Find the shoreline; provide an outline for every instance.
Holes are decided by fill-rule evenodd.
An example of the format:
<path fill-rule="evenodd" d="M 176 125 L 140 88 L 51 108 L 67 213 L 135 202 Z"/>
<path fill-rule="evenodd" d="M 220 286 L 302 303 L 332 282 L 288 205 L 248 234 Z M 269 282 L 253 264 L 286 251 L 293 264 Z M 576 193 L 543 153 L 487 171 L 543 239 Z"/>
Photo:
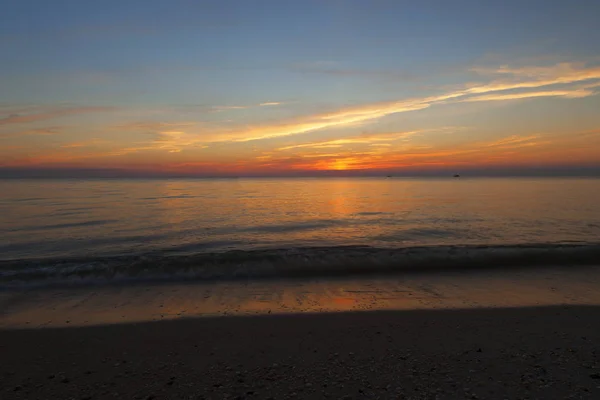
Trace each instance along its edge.
<path fill-rule="evenodd" d="M 51 398 L 108 399 L 312 399 L 316 398 L 353 399 L 503 399 L 507 398 L 594 399 L 600 396 L 600 267 L 582 267 L 433 274 L 420 274 L 320 280 L 255 281 L 212 284 L 188 283 L 66 288 L 0 292 L 0 380 L 0 397 L 8 399 Z"/>
<path fill-rule="evenodd" d="M 212 282 L 137 282 L 131 285 L 97 285 L 0 291 L 0 329 L 6 329 L 100 325 L 144 322 L 197 317 L 346 312 L 385 310 L 499 308 L 565 305 L 600 305 L 600 266 L 566 266 L 529 269 L 486 269 L 438 273 L 335 277 L 327 279 L 256 280 Z"/>

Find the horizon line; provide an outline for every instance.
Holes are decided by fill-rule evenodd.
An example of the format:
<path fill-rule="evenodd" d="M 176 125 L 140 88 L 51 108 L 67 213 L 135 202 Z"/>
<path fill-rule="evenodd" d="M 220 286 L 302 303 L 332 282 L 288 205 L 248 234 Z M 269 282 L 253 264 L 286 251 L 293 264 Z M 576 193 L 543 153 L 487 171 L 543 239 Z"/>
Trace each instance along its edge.
<path fill-rule="evenodd" d="M 455 169 L 407 170 L 401 171 L 395 170 L 333 170 L 311 171 L 283 171 L 279 173 L 249 172 L 237 174 L 233 173 L 204 173 L 139 170 L 116 168 L 56 168 L 0 167 L 0 179 L 120 179 L 225 179 L 248 178 L 374 178 L 410 178 L 443 177 L 453 178 L 456 174 L 463 178 L 476 177 L 600 177 L 600 166 L 547 166 L 522 168 L 516 167 L 499 167 Z"/>

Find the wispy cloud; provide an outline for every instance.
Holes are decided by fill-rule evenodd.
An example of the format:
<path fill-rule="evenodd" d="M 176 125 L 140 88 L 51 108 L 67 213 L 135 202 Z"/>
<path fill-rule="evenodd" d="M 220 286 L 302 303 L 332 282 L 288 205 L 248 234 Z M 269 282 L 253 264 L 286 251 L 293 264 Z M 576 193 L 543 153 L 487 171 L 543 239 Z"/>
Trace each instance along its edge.
<path fill-rule="evenodd" d="M 209 109 L 213 112 L 221 112 L 233 110 L 242 110 L 255 108 L 260 107 L 270 107 L 283 105 L 286 103 L 280 102 L 271 101 L 267 102 L 263 102 L 258 104 L 248 105 L 238 105 L 218 106 L 214 106 Z"/>
<path fill-rule="evenodd" d="M 250 108 L 253 106 L 214 106 L 210 108 L 212 112 L 220 112 L 232 110 L 241 110 Z"/>
<path fill-rule="evenodd" d="M 289 121 L 279 124 L 252 127 L 242 130 L 232 131 L 223 135 L 224 140 L 231 141 L 245 142 L 294 135 L 329 128 L 352 125 L 383 117 L 390 114 L 401 112 L 412 111 L 427 108 L 430 104 L 416 103 L 409 101 L 402 102 L 375 104 L 361 107 L 349 108 L 331 113 L 320 114 Z"/>
<path fill-rule="evenodd" d="M 427 97 L 407 99 L 389 102 L 375 103 L 341 109 L 334 112 L 313 115 L 275 124 L 251 127 L 235 131 L 223 133 L 223 141 L 253 141 L 295 135 L 324 129 L 341 127 L 369 122 L 394 114 L 422 110 L 434 105 L 455 102 L 468 102 L 498 100 L 514 100 L 541 97 L 545 96 L 571 98 L 591 96 L 596 93 L 588 89 L 598 86 L 600 78 L 600 67 L 587 68 L 578 64 L 563 64 L 556 66 L 512 70 L 507 68 L 487 69 L 473 69 L 483 74 L 513 75 L 520 79 L 498 80 L 488 83 L 471 83 L 460 89 Z M 575 84 L 589 81 L 586 86 L 574 88 L 527 91 L 516 93 L 508 92 L 514 90 L 538 89 L 559 84 Z"/>
<path fill-rule="evenodd" d="M 61 148 L 68 149 L 78 148 L 91 147 L 100 145 L 108 143 L 110 143 L 105 140 L 104 140 L 97 138 L 92 138 L 92 139 L 80 142 L 67 143 L 62 145 Z"/>
<path fill-rule="evenodd" d="M 495 101 L 510 100 L 531 98 L 540 97 L 556 97 L 575 98 L 586 97 L 594 94 L 593 91 L 584 89 L 577 89 L 575 90 L 557 90 L 534 92 L 517 93 L 499 94 L 491 94 L 487 95 L 470 97 L 462 100 L 466 102 L 489 101 Z"/>
<path fill-rule="evenodd" d="M 74 148 L 85 147 L 89 145 L 85 143 L 68 143 L 70 144 L 65 144 L 60 147 L 63 148 Z"/>
<path fill-rule="evenodd" d="M 51 108 L 48 110 L 24 114 L 11 114 L 0 119 L 0 126 L 4 125 L 29 123 L 37 121 L 46 120 L 72 115 L 99 112 L 105 112 L 114 111 L 116 107 L 74 107 L 70 108 Z"/>
<path fill-rule="evenodd" d="M 356 137 L 340 139 L 336 139 L 324 141 L 287 146 L 276 149 L 279 151 L 283 151 L 302 148 L 322 148 L 341 147 L 345 145 L 358 144 L 372 144 L 375 142 L 389 142 L 407 138 L 414 135 L 425 132 L 425 130 L 417 130 L 415 131 L 398 132 L 390 133 L 370 134 L 366 134 Z"/>
<path fill-rule="evenodd" d="M 531 135 L 525 136 L 514 135 L 492 142 L 476 143 L 472 146 L 476 148 L 484 148 L 495 147 L 510 148 L 527 146 L 531 146 L 533 144 L 538 144 L 538 140 L 540 139 L 541 135 Z"/>
<path fill-rule="evenodd" d="M 498 75 L 510 76 L 513 80 L 499 80 L 483 85 L 474 85 L 465 91 L 469 94 L 478 94 L 516 89 L 527 89 L 562 84 L 569 84 L 600 79 L 600 67 L 593 67 L 587 68 L 583 63 L 561 63 L 553 66 L 541 67 L 533 67 L 511 68 L 507 66 L 502 66 L 498 68 L 487 68 L 477 67 L 470 70 L 483 75 L 499 76 Z"/>
<path fill-rule="evenodd" d="M 155 133 L 155 137 L 153 140 L 140 142 L 136 145 L 126 147 L 112 151 L 107 155 L 114 156 L 120 156 L 145 151 L 155 151 L 160 150 L 172 153 L 178 153 L 186 149 L 202 149 L 207 147 L 197 135 L 187 133 L 183 131 L 163 131 Z"/>
<path fill-rule="evenodd" d="M 376 169 L 396 169 L 408 167 L 417 167 L 421 168 L 431 166 L 451 167 L 502 164 L 518 162 L 524 164 L 556 158 L 556 151 L 566 152 L 565 143 L 576 137 L 583 144 L 594 138 L 600 138 L 600 130 L 566 133 L 555 135 L 512 135 L 493 140 L 484 140 L 442 147 L 428 146 L 416 146 L 409 143 L 399 146 L 376 147 L 376 151 L 354 152 L 349 153 L 344 151 L 335 152 L 300 154 L 278 153 L 259 160 L 264 162 L 272 168 L 310 170 L 353 170 Z M 571 153 L 576 154 L 588 159 L 591 153 L 570 149 Z"/>
<path fill-rule="evenodd" d="M 140 121 L 138 122 L 131 122 L 124 124 L 116 125 L 113 129 L 120 130 L 132 130 L 146 132 L 155 132 L 166 129 L 183 128 L 192 126 L 196 125 L 196 122 L 160 122 Z"/>
<path fill-rule="evenodd" d="M 131 132 L 137 132 L 149 135 L 153 139 L 138 141 L 136 146 L 129 146 L 115 151 L 110 154 L 114 155 L 122 155 L 151 150 L 162 150 L 173 153 L 181 152 L 184 148 L 205 148 L 203 135 L 187 132 L 186 129 L 198 129 L 198 122 L 132 122 L 130 123 L 115 126 L 113 129 L 117 131 L 123 130 Z"/>
<path fill-rule="evenodd" d="M 433 165 L 442 166 L 481 163 L 503 160 L 516 152 L 548 144 L 540 135 L 511 135 L 497 140 L 473 142 L 441 148 L 413 145 L 406 143 L 399 145 L 391 145 L 391 143 L 372 143 L 367 145 L 366 150 L 350 152 L 340 150 L 335 152 L 291 154 L 285 151 L 256 157 L 256 162 L 264 162 L 274 168 L 309 170 L 350 170 L 373 169 L 391 169 L 411 166 L 429 166 Z M 292 149 L 305 148 L 310 146 L 297 146 Z M 320 147 L 310 147 L 316 150 Z"/>
<path fill-rule="evenodd" d="M 61 134 L 63 127 L 53 127 L 37 128 L 21 130 L 14 131 L 3 134 L 0 134 L 0 138 L 16 137 L 25 136 L 39 136 L 56 135 Z"/>
<path fill-rule="evenodd" d="M 184 149 L 193 147 L 198 148 L 205 148 L 201 140 L 196 135 L 192 135 L 182 131 L 162 131 L 159 135 L 151 144 L 150 149 L 157 149 L 166 150 L 171 153 L 180 152 Z"/>

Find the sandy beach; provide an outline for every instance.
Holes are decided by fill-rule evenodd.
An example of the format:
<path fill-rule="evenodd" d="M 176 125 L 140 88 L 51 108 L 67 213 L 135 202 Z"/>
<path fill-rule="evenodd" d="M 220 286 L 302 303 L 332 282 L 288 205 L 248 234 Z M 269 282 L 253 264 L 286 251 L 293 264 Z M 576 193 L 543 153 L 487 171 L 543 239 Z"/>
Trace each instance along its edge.
<path fill-rule="evenodd" d="M 0 298 L 2 308 L 0 336 L 2 399 L 61 398 L 217 399 L 230 398 L 326 398 L 367 399 L 410 398 L 414 399 L 597 398 L 600 394 L 600 298 L 598 291 L 599 268 L 556 269 L 503 272 L 411 275 L 354 280 L 272 281 L 201 285 L 180 283 L 113 287 L 72 288 L 3 292 Z"/>
<path fill-rule="evenodd" d="M 498 399 L 509 398 L 599 398 L 600 387 L 600 307 L 555 306 L 557 307 L 427 311 L 386 311 L 275 316 L 183 319 L 168 321 L 91 327 L 1 331 L 3 399 L 59 398 L 218 399 L 342 398 L 346 399 L 397 398 L 423 399 L 446 398 Z"/>

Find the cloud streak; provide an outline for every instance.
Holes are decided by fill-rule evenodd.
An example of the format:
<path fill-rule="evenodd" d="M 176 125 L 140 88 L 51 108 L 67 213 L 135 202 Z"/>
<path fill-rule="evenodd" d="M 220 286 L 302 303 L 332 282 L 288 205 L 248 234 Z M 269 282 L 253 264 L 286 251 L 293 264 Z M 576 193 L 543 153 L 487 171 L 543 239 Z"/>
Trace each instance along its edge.
<path fill-rule="evenodd" d="M 62 132 L 62 127 L 46 127 L 44 128 L 36 128 L 17 131 L 11 132 L 4 134 L 0 134 L 0 138 L 5 138 L 25 136 L 40 136 L 57 135 Z"/>
<path fill-rule="evenodd" d="M 245 142 L 295 135 L 326 129 L 342 127 L 369 122 L 394 114 L 422 110 L 438 104 L 446 104 L 452 102 L 468 102 L 502 100 L 513 100 L 543 97 L 553 97 L 574 98 L 590 96 L 596 93 L 589 89 L 600 86 L 600 67 L 586 68 L 580 64 L 560 64 L 556 66 L 518 69 L 501 68 L 493 69 L 472 69 L 482 74 L 511 75 L 518 80 L 497 80 L 490 83 L 467 84 L 464 88 L 432 96 L 387 102 L 368 104 L 361 106 L 345 108 L 334 112 L 318 114 L 272 125 L 250 127 L 245 129 L 223 133 L 223 140 Z M 590 81 L 582 87 L 567 89 L 552 89 L 547 87 L 560 84 L 575 84 Z M 518 93 L 509 92 L 515 90 L 546 88 L 546 90 L 527 91 Z"/>
<path fill-rule="evenodd" d="M 336 112 L 320 114 L 291 121 L 275 125 L 261 126 L 253 127 L 224 134 L 224 140 L 229 141 L 246 142 L 295 135 L 330 128 L 353 125 L 383 117 L 395 113 L 419 110 L 429 107 L 429 104 L 421 103 L 414 103 L 410 101 L 403 102 L 387 103 L 371 105 L 360 107 L 344 109 Z"/>
<path fill-rule="evenodd" d="M 276 149 L 279 151 L 283 151 L 301 148 L 320 148 L 341 147 L 345 145 L 358 144 L 372 144 L 375 142 L 389 142 L 407 138 L 414 135 L 426 132 L 428 130 L 418 130 L 414 131 L 398 132 L 392 133 L 370 134 L 364 134 L 358 137 L 341 139 L 336 139 L 325 141 L 302 144 L 286 146 Z"/>
<path fill-rule="evenodd" d="M 520 89 L 528 89 L 563 84 L 569 84 L 600 79 L 600 67 L 596 67 L 586 68 L 584 64 L 580 63 L 560 63 L 556 65 L 547 67 L 534 67 L 512 68 L 505 66 L 493 69 L 487 68 L 474 68 L 470 70 L 483 75 L 507 75 L 513 77 L 512 81 L 507 81 L 499 80 L 483 85 L 476 85 L 466 90 L 467 94 L 479 94 L 491 92 Z"/>
<path fill-rule="evenodd" d="M 492 94 L 467 98 L 463 101 L 467 102 L 490 101 L 500 101 L 521 99 L 541 97 L 554 97 L 577 98 L 590 96 L 594 94 L 591 90 L 581 89 L 575 90 L 558 90 L 535 92 L 500 94 Z"/>
<path fill-rule="evenodd" d="M 116 107 L 74 107 L 70 108 L 59 108 L 35 113 L 23 114 L 11 114 L 3 118 L 0 118 L 0 126 L 12 124 L 22 124 L 68 116 L 75 115 L 98 112 L 107 112 L 114 111 Z"/>
<path fill-rule="evenodd" d="M 212 112 L 221 112 L 233 110 L 242 110 L 255 108 L 262 107 L 270 107 L 283 105 L 286 103 L 280 102 L 276 102 L 272 101 L 270 102 L 263 102 L 258 104 L 252 105 L 242 105 L 220 106 L 214 106 L 210 108 Z"/>

